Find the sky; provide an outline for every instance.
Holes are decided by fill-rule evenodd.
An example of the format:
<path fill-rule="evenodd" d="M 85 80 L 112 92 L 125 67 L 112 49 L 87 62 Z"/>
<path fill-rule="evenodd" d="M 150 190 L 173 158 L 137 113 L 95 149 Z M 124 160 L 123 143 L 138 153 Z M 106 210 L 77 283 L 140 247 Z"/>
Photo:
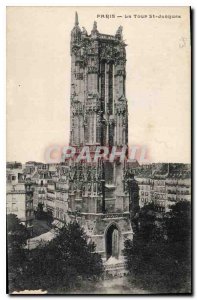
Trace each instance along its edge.
<path fill-rule="evenodd" d="M 98 31 L 107 34 L 114 34 L 119 26 L 123 25 L 123 36 L 127 46 L 127 61 L 126 96 L 128 100 L 129 118 L 129 145 L 136 145 L 147 148 L 150 162 L 177 162 L 190 163 L 190 142 L 191 136 L 190 121 L 190 87 L 191 83 L 190 74 L 190 48 L 189 7 L 77 7 L 79 18 L 79 25 L 85 27 L 90 34 L 94 21 L 97 21 Z M 68 145 L 69 140 L 70 82 L 70 33 L 74 25 L 74 19 L 76 7 L 7 7 L 7 137 L 7 161 L 19 161 L 24 162 L 32 160 L 45 162 L 46 150 L 53 145 Z M 106 15 L 111 16 L 115 14 L 115 18 L 107 18 Z M 181 18 L 168 18 L 172 16 L 181 16 Z M 160 15 L 169 17 L 161 19 Z"/>

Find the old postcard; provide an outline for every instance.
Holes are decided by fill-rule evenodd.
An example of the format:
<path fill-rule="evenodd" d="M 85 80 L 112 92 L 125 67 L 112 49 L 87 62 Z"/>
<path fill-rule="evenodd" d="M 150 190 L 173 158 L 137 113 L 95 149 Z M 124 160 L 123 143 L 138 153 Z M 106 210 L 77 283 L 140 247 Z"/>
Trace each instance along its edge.
<path fill-rule="evenodd" d="M 7 178 L 7 238 L 8 294 L 144 294 L 191 294 L 191 96 L 191 13 L 189 7 L 41 7 L 9 6 L 7 10 Z"/>

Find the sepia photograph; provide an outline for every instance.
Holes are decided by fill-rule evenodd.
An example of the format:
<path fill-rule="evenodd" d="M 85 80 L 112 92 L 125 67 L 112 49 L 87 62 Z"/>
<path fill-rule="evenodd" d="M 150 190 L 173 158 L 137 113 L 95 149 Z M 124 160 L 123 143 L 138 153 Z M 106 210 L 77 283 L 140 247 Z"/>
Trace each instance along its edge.
<path fill-rule="evenodd" d="M 192 238 L 191 203 L 192 197 L 191 174 L 191 52 L 192 43 L 191 30 L 192 13 L 190 6 L 138 6 L 8 6 L 6 10 L 6 224 L 7 250 L 7 293 L 11 295 L 31 294 L 62 295 L 192 295 Z"/>

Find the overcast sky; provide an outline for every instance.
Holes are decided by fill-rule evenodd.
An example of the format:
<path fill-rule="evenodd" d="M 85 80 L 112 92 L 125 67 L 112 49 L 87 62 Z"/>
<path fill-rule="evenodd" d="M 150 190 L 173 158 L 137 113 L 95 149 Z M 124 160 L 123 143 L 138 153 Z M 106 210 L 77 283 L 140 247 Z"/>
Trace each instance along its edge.
<path fill-rule="evenodd" d="M 77 8 L 79 19 L 79 26 L 85 26 L 89 34 L 96 19 L 100 33 L 115 34 L 119 25 L 123 25 L 123 35 L 127 45 L 127 65 L 126 96 L 128 100 L 129 112 L 129 145 L 144 145 L 148 147 L 151 161 L 156 162 L 190 162 L 190 52 L 189 29 L 189 8 L 167 8 L 105 7 Z M 55 144 L 62 145 L 67 145 L 69 140 L 70 73 L 70 32 L 74 25 L 75 7 L 8 7 L 7 12 L 7 160 L 15 160 L 23 162 L 30 160 L 44 161 L 44 153 L 48 147 Z M 149 14 L 160 15 L 180 15 L 182 18 L 149 18 Z M 106 14 L 116 14 L 115 18 L 98 18 L 97 15 Z M 133 14 L 148 15 L 148 18 L 135 18 Z M 130 14 L 133 18 L 124 18 Z M 122 18 L 116 17 L 122 14 Z"/>

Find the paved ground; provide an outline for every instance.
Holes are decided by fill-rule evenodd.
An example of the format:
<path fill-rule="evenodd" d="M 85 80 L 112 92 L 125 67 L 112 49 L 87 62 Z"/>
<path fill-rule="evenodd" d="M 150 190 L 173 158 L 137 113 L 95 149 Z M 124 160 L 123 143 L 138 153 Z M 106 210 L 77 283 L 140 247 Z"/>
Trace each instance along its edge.
<path fill-rule="evenodd" d="M 122 277 L 124 278 L 116 278 L 109 280 L 105 280 L 99 283 L 96 289 L 95 289 L 95 285 L 94 287 L 91 287 L 95 290 L 92 290 L 91 289 L 90 285 L 88 290 L 83 289 L 83 291 L 79 290 L 72 291 L 72 292 L 67 294 L 67 295 L 72 294 L 78 295 L 85 294 L 94 294 L 98 295 L 103 294 L 113 294 L 117 295 L 126 294 L 134 294 L 136 295 L 149 294 L 149 292 L 145 290 L 136 288 L 131 286 L 126 277 Z M 14 292 L 14 294 L 46 294 L 49 292 L 42 290 L 33 291 L 31 290 L 26 290 L 24 291 L 18 292 Z M 58 294 L 58 290 L 54 293 Z M 65 294 L 66 296 L 66 293 L 62 293 Z M 49 294 L 51 293 L 50 291 Z"/>
<path fill-rule="evenodd" d="M 104 280 L 102 284 L 98 289 L 99 290 L 95 291 L 96 293 L 103 294 L 149 294 L 149 292 L 145 290 L 134 287 L 131 286 L 127 279 L 127 277 L 123 277 L 121 278 L 116 278 L 108 280 Z"/>
<path fill-rule="evenodd" d="M 41 242 L 45 242 L 49 241 L 54 238 L 55 234 L 55 230 L 49 226 L 45 220 L 39 220 L 35 219 L 34 221 L 33 219 L 33 236 L 27 240 L 27 245 L 24 247 L 28 249 L 33 249 L 37 247 Z"/>
<path fill-rule="evenodd" d="M 138 288 L 133 286 L 128 282 L 127 277 L 120 277 L 122 278 L 106 279 L 98 283 L 96 289 L 94 284 L 91 289 L 91 286 L 87 285 L 87 287 L 88 291 L 84 286 L 83 290 L 78 290 L 72 291 L 71 295 L 72 294 L 92 294 L 101 295 L 99 294 L 118 295 L 124 294 L 131 295 L 136 295 L 149 294 L 149 291 Z"/>

